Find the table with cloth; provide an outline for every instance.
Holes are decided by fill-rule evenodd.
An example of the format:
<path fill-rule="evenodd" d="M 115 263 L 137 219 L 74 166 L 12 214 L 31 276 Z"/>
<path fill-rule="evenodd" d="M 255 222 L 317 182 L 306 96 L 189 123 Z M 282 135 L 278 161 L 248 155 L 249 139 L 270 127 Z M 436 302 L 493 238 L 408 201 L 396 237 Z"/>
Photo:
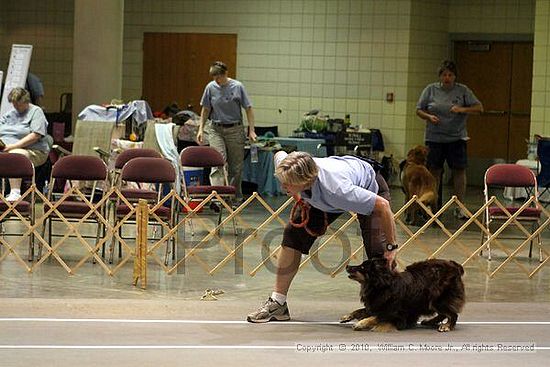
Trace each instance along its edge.
<path fill-rule="evenodd" d="M 325 139 L 300 138 L 280 137 L 276 137 L 272 139 L 277 142 L 283 146 L 295 146 L 297 151 L 303 151 L 308 153 L 315 157 L 327 157 L 327 150 L 325 144 L 326 143 Z"/>
<path fill-rule="evenodd" d="M 245 154 L 245 158 L 243 167 L 242 180 L 257 185 L 257 192 L 261 195 L 274 196 L 284 194 L 280 186 L 279 181 L 275 178 L 274 173 L 275 168 L 273 159 L 274 155 L 274 150 L 268 149 L 260 149 L 258 151 L 258 162 L 254 163 L 251 160 L 251 155 L 248 148 Z"/>
<path fill-rule="evenodd" d="M 526 188 L 520 187 L 515 188 L 513 187 L 505 187 L 503 194 L 504 198 L 510 200 L 527 198 L 530 194 Z M 516 164 L 526 167 L 533 171 L 533 172 L 537 176 L 540 170 L 540 166 L 536 160 L 523 159 L 517 161 Z M 539 187 L 539 200 L 542 202 L 550 202 L 550 192 L 548 191 L 541 195 L 540 194 L 541 191 Z"/>

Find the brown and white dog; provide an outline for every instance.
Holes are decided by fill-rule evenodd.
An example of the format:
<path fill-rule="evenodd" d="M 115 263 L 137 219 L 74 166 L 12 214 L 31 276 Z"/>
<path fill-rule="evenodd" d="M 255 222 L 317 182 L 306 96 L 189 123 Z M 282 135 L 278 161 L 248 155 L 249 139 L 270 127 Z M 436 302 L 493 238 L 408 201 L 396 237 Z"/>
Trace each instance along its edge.
<path fill-rule="evenodd" d="M 419 201 L 431 208 L 432 212 L 436 210 L 437 204 L 437 183 L 435 178 L 426 167 L 428 152 L 428 147 L 417 145 L 409 151 L 402 167 L 401 174 L 401 179 L 403 190 L 405 194 L 405 204 L 416 194 Z M 421 208 L 418 204 L 413 204 L 407 210 L 406 221 L 411 224 L 416 224 L 417 220 L 416 215 Z"/>

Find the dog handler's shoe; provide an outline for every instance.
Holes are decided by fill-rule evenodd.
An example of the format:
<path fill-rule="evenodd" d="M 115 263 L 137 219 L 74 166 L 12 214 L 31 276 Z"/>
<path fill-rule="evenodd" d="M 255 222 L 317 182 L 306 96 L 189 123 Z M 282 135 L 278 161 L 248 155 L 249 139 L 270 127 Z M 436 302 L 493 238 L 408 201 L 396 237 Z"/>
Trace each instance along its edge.
<path fill-rule="evenodd" d="M 286 301 L 283 305 L 270 298 L 268 298 L 264 305 L 257 310 L 251 313 L 247 317 L 247 321 L 253 323 L 264 323 L 272 321 L 286 321 L 290 320 L 290 317 Z"/>

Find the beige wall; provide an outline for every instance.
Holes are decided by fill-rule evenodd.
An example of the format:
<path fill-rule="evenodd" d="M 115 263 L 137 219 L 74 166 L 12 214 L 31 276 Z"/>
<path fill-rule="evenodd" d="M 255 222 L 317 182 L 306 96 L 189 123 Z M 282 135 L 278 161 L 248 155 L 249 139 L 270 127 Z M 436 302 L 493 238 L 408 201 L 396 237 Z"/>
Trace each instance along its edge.
<path fill-rule="evenodd" d="M 474 33 L 497 34 L 522 34 L 527 33 L 532 34 L 534 22 L 535 0 L 449 0 L 449 33 Z"/>
<path fill-rule="evenodd" d="M 112 99 L 121 99 L 122 79 L 122 60 L 123 38 L 124 0 L 78 0 L 75 5 L 75 13 L 73 70 L 75 70 L 73 77 L 73 128 L 75 125 L 78 113 L 91 104 L 109 103 Z"/>
<path fill-rule="evenodd" d="M 33 44 L 33 52 L 30 70 L 41 78 L 45 88 L 44 106 L 49 111 L 59 111 L 59 98 L 62 93 L 71 91 L 72 85 L 73 24 L 74 10 L 73 0 L 26 0 L 22 2 L 7 0 L 0 0 L 0 35 L 4 35 L 0 40 L 0 69 L 5 71 L 9 57 L 12 43 Z"/>
<path fill-rule="evenodd" d="M 438 0 L 413 0 L 412 5 L 410 34 L 409 71 L 407 76 L 408 98 L 406 106 L 406 138 L 405 151 L 417 144 L 423 144 L 424 138 L 425 122 L 416 116 L 416 104 L 422 90 L 430 83 L 437 79 L 436 69 L 442 60 L 449 57 L 449 38 L 448 34 L 449 8 L 446 2 Z"/>
<path fill-rule="evenodd" d="M 550 136 L 550 43 L 550 0 L 537 0 L 535 23 L 534 52 L 533 78 L 532 89 L 531 128 L 531 134 L 540 134 L 546 136 Z"/>
<path fill-rule="evenodd" d="M 173 1 L 157 0 L 154 7 L 139 0 L 126 0 L 126 8 L 123 93 L 126 98 L 135 98 L 141 95 L 142 43 L 143 31 L 172 32 L 213 32 L 238 34 L 237 78 L 244 82 L 253 100 L 258 124 L 279 124 L 282 134 L 289 134 L 298 126 L 302 113 L 316 107 L 334 117 L 342 117 L 349 112 L 353 124 L 382 129 L 389 149 L 401 151 L 404 145 L 409 31 L 410 17 L 410 1 L 351 0 L 341 1 L 324 0 L 314 1 L 297 0 L 289 1 Z M 394 92 L 395 101 L 392 105 L 384 102 L 386 92 Z"/>
<path fill-rule="evenodd" d="M 389 151 L 401 157 L 408 147 L 422 141 L 424 125 L 414 114 L 414 105 L 422 88 L 436 78 L 435 71 L 438 63 L 449 54 L 449 33 L 456 34 L 519 34 L 532 33 L 535 27 L 534 17 L 536 4 L 538 29 L 535 36 L 535 73 L 533 99 L 533 126 L 543 132 L 545 106 L 550 105 L 546 100 L 546 56 L 548 24 L 548 0 L 283 0 L 242 0 L 226 1 L 204 0 L 125 0 L 122 95 L 126 99 L 140 98 L 141 92 L 143 32 L 214 32 L 238 34 L 237 77 L 245 83 L 256 107 L 258 125 L 279 124 L 283 133 L 290 133 L 298 124 L 302 113 L 312 108 L 319 108 L 336 118 L 350 112 L 353 123 L 382 130 Z M 46 108 L 53 111 L 57 110 L 59 94 L 71 90 L 74 3 L 70 0 L 25 0 L 25 6 L 15 6 L 13 1 L 0 0 L 0 37 L 0 66 L 6 63 L 12 43 L 31 43 L 36 47 L 31 68 L 43 79 L 46 90 Z M 394 92 L 395 102 L 390 104 L 384 101 L 387 92 Z"/>

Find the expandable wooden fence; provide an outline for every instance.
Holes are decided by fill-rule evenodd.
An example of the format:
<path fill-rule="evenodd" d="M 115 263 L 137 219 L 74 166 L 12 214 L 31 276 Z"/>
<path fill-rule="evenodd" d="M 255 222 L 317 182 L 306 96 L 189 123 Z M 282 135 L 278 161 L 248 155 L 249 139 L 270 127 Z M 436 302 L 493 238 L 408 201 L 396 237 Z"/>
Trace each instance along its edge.
<path fill-rule="evenodd" d="M 193 261 L 208 274 L 214 275 L 229 264 L 237 262 L 250 276 L 254 276 L 276 258 L 280 245 L 270 249 L 256 263 L 248 264 L 242 254 L 262 250 L 262 234 L 266 231 L 281 233 L 288 220 L 288 211 L 294 202 L 290 197 L 275 209 L 256 192 L 235 209 L 214 191 L 194 208 L 173 190 L 156 205 L 130 203 L 115 186 L 109 190 L 96 202 L 90 202 L 77 187 L 73 187 L 54 203 L 50 203 L 46 197 L 32 185 L 23 195 L 19 202 L 9 203 L 0 194 L 0 203 L 4 204 L 0 216 L 3 232 L 7 227 L 6 220 L 10 218 L 17 220 L 18 237 L 3 233 L 0 237 L 0 265 L 10 258 L 28 272 L 33 272 L 47 261 L 57 263 L 69 274 L 73 274 L 90 260 L 112 277 L 131 260 L 134 264 L 134 285 L 141 281 L 141 287 L 146 287 L 147 267 L 156 266 L 168 274 L 174 273 L 188 262 Z M 506 271 L 513 262 L 530 279 L 547 264 L 550 255 L 544 242 L 535 248 L 539 256 L 527 259 L 524 253 L 529 245 L 546 230 L 550 222 L 550 213 L 542 206 L 540 224 L 532 231 L 517 219 L 523 210 L 536 201 L 533 197 L 511 214 L 495 196 L 472 213 L 454 196 L 434 214 L 414 197 L 394 214 L 400 244 L 398 260 L 401 266 L 420 259 L 440 257 L 450 257 L 466 266 L 476 264 L 491 277 Z M 308 256 L 302 259 L 301 269 L 328 248 L 340 244 L 356 227 L 356 214 L 350 213 L 341 220 L 332 224 Z M 89 212 L 77 220 L 65 218 L 57 207 L 71 196 L 75 196 L 89 207 Z M 333 276 L 341 272 L 350 261 L 363 259 L 363 246 L 359 236 L 352 240 L 346 240 L 350 247 L 348 256 L 328 273 Z M 24 199 L 28 201 L 32 194 L 44 203 L 45 212 L 30 221 L 18 211 L 18 206 Z M 59 237 L 49 243 L 44 233 L 44 222 L 51 215 L 58 217 L 64 225 Z M 489 206 L 498 206 L 507 216 L 499 226 L 488 229 L 483 217 Z M 104 231 L 98 240 L 92 243 L 83 236 L 85 221 L 94 218 Z M 109 218 L 113 200 L 117 198 L 130 207 L 130 211 L 115 225 Z M 220 205 L 227 215 L 218 223 L 213 224 L 203 212 L 213 200 Z M 425 221 L 421 226 L 407 225 L 404 220 L 405 213 L 416 205 L 424 215 Z M 213 241 L 224 257 L 214 263 L 203 258 L 205 248 L 210 248 Z M 171 201 L 175 202 L 172 220 L 163 220 L 156 212 Z M 467 215 L 467 219 L 449 226 L 449 213 L 458 207 Z M 492 267 L 485 266 L 488 260 L 479 255 L 489 247 L 501 254 L 492 259 Z M 68 261 L 64 249 L 76 247 L 85 252 Z M 504 234 L 514 227 L 523 237 L 511 243 Z M 134 241 L 122 236 L 121 228 L 131 222 Z M 151 223 L 156 223 L 162 234 L 151 239 L 148 234 Z M 191 244 L 180 254 L 175 253 L 183 242 Z M 117 250 L 117 243 L 119 256 L 113 264 L 109 256 Z M 187 241 L 190 235 L 186 228 L 191 228 L 195 235 L 192 241 Z M 24 248 L 30 236 L 35 247 Z M 267 217 L 258 221 L 260 212 Z M 229 233 L 232 226 L 236 236 Z M 473 242 L 475 235 L 482 239 Z M 31 259 L 24 259 L 27 251 Z M 176 246 L 169 244 L 173 238 Z M 254 206 L 252 213 L 247 212 Z M 69 237 L 76 237 L 72 242 Z"/>

